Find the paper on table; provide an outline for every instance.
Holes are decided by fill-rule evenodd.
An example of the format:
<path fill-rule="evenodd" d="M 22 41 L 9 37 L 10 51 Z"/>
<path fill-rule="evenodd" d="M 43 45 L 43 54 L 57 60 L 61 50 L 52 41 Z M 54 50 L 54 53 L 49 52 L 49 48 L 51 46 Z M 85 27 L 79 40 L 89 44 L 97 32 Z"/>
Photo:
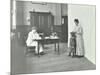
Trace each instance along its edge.
<path fill-rule="evenodd" d="M 45 39 L 49 39 L 51 37 L 45 37 Z"/>

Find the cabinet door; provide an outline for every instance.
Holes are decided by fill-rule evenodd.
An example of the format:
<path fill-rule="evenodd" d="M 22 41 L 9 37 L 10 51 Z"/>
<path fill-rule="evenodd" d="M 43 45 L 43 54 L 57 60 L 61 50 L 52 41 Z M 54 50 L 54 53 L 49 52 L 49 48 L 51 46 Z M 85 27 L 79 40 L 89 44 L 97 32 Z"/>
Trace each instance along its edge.
<path fill-rule="evenodd" d="M 30 22 L 31 26 L 34 26 L 35 25 L 34 21 L 35 17 L 33 13 L 31 13 L 30 16 Z"/>
<path fill-rule="evenodd" d="M 39 27 L 39 15 L 35 13 L 31 13 L 30 18 L 31 16 L 31 26 L 33 27 L 34 26 Z"/>
<path fill-rule="evenodd" d="M 39 16 L 40 15 L 36 14 L 34 16 L 34 27 L 35 25 L 38 29 L 39 25 Z"/>
<path fill-rule="evenodd" d="M 48 29 L 48 15 L 44 15 L 44 26 L 42 26 Z"/>
<path fill-rule="evenodd" d="M 48 15 L 48 27 L 52 33 L 53 30 L 54 20 L 52 15 Z"/>

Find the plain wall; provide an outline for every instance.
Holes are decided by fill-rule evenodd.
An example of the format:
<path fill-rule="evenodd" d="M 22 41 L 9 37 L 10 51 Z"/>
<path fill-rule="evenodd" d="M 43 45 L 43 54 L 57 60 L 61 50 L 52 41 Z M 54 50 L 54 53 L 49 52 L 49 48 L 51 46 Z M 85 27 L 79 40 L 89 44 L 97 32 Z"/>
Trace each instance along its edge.
<path fill-rule="evenodd" d="M 69 35 L 68 33 L 70 39 L 70 33 L 73 29 L 75 25 L 74 23 L 74 19 L 77 18 L 79 19 L 80 23 L 80 24 L 83 28 L 84 33 L 83 34 L 84 41 L 85 53 L 85 57 L 89 59 L 91 62 L 95 64 L 95 59 L 96 61 L 95 54 L 95 6 L 87 5 L 80 5 L 68 4 L 68 31 Z"/>
<path fill-rule="evenodd" d="M 63 4 L 62 2 L 61 7 L 61 15 L 64 16 L 68 16 L 68 4 Z"/>

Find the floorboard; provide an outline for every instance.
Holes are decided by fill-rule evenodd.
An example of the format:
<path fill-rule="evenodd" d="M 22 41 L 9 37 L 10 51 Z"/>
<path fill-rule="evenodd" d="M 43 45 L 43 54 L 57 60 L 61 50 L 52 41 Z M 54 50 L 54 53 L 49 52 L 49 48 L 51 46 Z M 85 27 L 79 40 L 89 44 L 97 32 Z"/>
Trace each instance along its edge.
<path fill-rule="evenodd" d="M 68 49 L 67 47 L 67 43 L 60 43 L 60 54 L 58 54 L 58 53 L 54 51 L 54 46 L 53 44 L 45 45 L 45 49 L 43 50 L 47 53 L 44 55 L 39 57 L 35 55 L 34 56 L 34 52 L 27 52 L 29 53 L 25 54 L 25 46 L 23 46 L 19 44 L 17 39 L 15 38 L 14 40 L 14 37 L 11 41 L 11 72 L 13 75 L 16 74 L 24 74 L 37 73 L 52 72 L 57 72 L 61 71 L 59 72 L 66 71 L 71 71 L 86 70 L 93 70 L 97 67 L 96 66 L 84 57 L 85 58 L 74 58 L 67 56 Z"/>

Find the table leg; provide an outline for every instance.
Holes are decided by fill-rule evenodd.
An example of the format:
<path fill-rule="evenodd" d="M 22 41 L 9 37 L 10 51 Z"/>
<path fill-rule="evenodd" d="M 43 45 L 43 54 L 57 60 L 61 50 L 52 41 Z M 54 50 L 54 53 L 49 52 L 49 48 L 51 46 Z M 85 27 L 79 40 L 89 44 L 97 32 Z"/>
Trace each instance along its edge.
<path fill-rule="evenodd" d="M 56 42 L 55 44 L 55 53 L 56 51 Z"/>
<path fill-rule="evenodd" d="M 58 43 L 58 55 L 59 53 L 59 41 Z"/>
<path fill-rule="evenodd" d="M 39 52 L 39 41 L 38 44 L 38 57 L 40 55 Z"/>

